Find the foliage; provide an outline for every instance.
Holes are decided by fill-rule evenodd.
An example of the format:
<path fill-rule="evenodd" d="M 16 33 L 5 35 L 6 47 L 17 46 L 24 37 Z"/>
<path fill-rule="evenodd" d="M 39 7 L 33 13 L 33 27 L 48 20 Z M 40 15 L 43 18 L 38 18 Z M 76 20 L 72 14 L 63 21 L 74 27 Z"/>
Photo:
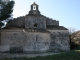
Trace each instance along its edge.
<path fill-rule="evenodd" d="M 70 47 L 71 50 L 75 49 L 80 45 L 78 45 L 74 42 L 73 41 L 75 37 L 76 39 L 78 32 L 73 31 L 76 29 L 70 28 L 69 31 L 69 35 Z"/>
<path fill-rule="evenodd" d="M 70 47 L 71 45 L 71 50 L 74 50 L 78 48 L 80 46 L 74 42 L 71 42 Z"/>
<path fill-rule="evenodd" d="M 41 56 L 30 58 L 25 58 L 27 57 L 23 58 L 14 58 L 2 59 L 3 60 L 80 60 L 80 50 L 75 50 L 77 51 L 72 51 L 64 53 L 56 54 L 57 55 L 52 55 L 40 57 Z"/>
<path fill-rule="evenodd" d="M 3 26 L 4 24 L 4 22 L 3 24 L 0 20 L 0 26 Z"/>
<path fill-rule="evenodd" d="M 0 8 L 1 6 L 0 11 L 0 22 L 10 18 L 12 15 L 11 15 L 13 11 L 14 1 L 9 1 L 6 5 L 4 2 L 0 2 Z M 0 26 L 1 28 L 1 23 Z"/>

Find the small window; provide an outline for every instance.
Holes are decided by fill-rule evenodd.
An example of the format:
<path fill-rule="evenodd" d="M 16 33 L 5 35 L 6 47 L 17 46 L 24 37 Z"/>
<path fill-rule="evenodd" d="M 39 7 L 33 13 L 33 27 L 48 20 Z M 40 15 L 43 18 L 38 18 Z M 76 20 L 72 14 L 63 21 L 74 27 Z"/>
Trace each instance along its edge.
<path fill-rule="evenodd" d="M 37 27 L 37 23 L 33 25 L 35 26 L 33 27 Z"/>
<path fill-rule="evenodd" d="M 36 35 L 36 41 L 38 41 L 38 35 Z"/>

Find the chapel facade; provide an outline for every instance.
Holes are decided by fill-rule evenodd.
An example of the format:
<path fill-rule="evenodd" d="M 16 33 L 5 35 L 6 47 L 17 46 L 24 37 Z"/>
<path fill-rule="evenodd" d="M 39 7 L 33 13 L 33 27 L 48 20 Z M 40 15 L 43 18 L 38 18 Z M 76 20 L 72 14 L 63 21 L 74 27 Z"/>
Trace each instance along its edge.
<path fill-rule="evenodd" d="M 68 51 L 70 50 L 69 42 L 69 38 L 68 29 L 62 26 L 59 26 L 59 21 L 54 20 L 41 14 L 38 8 L 40 7 L 34 2 L 31 6 L 31 8 L 28 14 L 24 16 L 16 18 L 12 19 L 14 20 L 9 21 L 5 28 L 1 30 L 1 34 L 0 47 L 0 52 L 9 52 L 16 53 L 20 52 L 31 53 L 48 52 L 50 51 L 53 52 Z"/>

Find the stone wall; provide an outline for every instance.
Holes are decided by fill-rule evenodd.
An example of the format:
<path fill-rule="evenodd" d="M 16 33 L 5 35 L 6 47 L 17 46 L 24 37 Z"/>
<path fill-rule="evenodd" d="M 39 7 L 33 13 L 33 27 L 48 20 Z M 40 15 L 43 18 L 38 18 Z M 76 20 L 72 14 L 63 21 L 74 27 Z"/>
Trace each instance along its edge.
<path fill-rule="evenodd" d="M 40 17 L 33 16 L 29 16 L 25 18 L 25 28 L 40 28 L 45 29 L 46 27 L 46 19 L 47 18 L 43 17 L 38 16 Z"/>
<path fill-rule="evenodd" d="M 54 25 L 59 26 L 59 21 L 54 20 L 50 19 L 47 19 L 46 21 L 46 25 Z"/>
<path fill-rule="evenodd" d="M 22 17 L 18 17 L 13 20 L 9 21 L 7 25 L 7 26 L 12 27 L 25 27 L 25 17 L 24 16 Z"/>
<path fill-rule="evenodd" d="M 7 27 L 11 27 L 24 28 L 37 28 L 46 29 L 47 27 L 45 26 L 59 26 L 59 21 L 53 20 L 47 17 L 42 15 L 38 16 L 31 16 L 28 15 L 24 16 L 15 18 L 12 20 L 8 22 Z"/>
<path fill-rule="evenodd" d="M 22 53 L 20 52 L 33 53 L 45 52 L 50 51 L 56 52 L 65 51 L 69 51 L 70 50 L 69 43 L 69 39 L 68 30 L 52 30 L 48 29 L 49 32 L 39 32 L 35 31 L 37 32 L 32 31 L 28 31 L 25 29 L 4 29 L 2 30 L 1 31 L 1 41 L 0 48 L 0 52 L 7 52 L 20 53 L 18 52 Z"/>
<path fill-rule="evenodd" d="M 50 32 L 51 40 L 50 47 L 50 51 L 69 51 L 70 50 L 69 41 L 69 37 L 68 30 L 47 30 Z"/>
<path fill-rule="evenodd" d="M 0 48 L 0 52 L 16 52 L 14 53 L 19 52 L 25 52 L 29 53 L 34 52 L 44 52 L 49 51 L 50 39 L 51 41 L 49 33 L 33 32 L 29 32 L 25 30 L 21 29 L 20 30 L 18 29 L 12 30 L 11 28 L 10 30 L 6 29 L 7 30 L 2 30 L 1 33 L 1 41 Z"/>

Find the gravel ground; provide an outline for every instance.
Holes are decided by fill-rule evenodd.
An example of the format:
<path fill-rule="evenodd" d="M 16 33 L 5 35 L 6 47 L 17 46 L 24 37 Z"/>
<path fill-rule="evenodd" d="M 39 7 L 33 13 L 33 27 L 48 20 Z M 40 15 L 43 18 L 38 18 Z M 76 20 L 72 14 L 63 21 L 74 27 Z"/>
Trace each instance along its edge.
<path fill-rule="evenodd" d="M 4 53 L 0 53 L 0 59 L 7 58 L 16 58 L 14 57 L 18 58 L 27 57 L 27 58 L 39 56 L 45 56 L 50 55 L 59 54 L 59 53 L 47 52 L 49 53 L 45 53 L 35 54 L 20 54 L 16 53 L 16 54 Z"/>

